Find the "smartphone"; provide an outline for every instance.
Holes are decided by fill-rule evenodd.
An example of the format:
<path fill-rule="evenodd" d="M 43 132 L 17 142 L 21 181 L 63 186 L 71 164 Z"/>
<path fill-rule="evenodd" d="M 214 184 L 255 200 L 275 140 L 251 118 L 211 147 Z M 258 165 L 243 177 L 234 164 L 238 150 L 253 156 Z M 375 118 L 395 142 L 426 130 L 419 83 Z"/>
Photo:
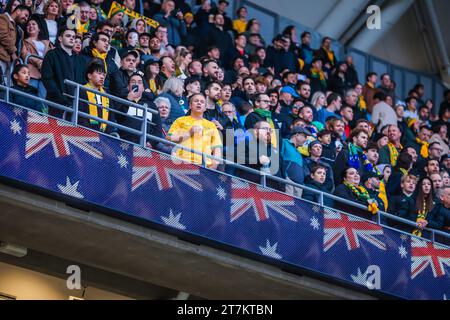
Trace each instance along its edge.
<path fill-rule="evenodd" d="M 139 90 L 139 86 L 137 85 L 133 85 L 132 87 L 132 91 L 135 92 L 137 92 Z"/>

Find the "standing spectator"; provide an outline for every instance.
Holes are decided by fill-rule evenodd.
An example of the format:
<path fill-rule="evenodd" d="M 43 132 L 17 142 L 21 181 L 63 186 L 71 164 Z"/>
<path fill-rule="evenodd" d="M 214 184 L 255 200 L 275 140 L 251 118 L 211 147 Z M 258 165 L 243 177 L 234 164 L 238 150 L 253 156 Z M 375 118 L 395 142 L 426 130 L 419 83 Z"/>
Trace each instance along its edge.
<path fill-rule="evenodd" d="M 163 84 L 164 83 L 169 79 L 175 76 L 176 66 L 174 61 L 172 57 L 167 56 L 165 56 L 160 58 L 160 71 L 159 76 Z"/>
<path fill-rule="evenodd" d="M 42 35 L 42 39 L 49 40 L 55 46 L 58 34 L 58 30 L 63 22 L 61 18 L 63 8 L 58 0 L 49 0 L 44 7 L 44 12 L 43 21 L 40 21 L 39 26 L 41 29 Z"/>
<path fill-rule="evenodd" d="M 168 140 L 197 151 L 220 158 L 222 155 L 222 144 L 219 132 L 214 123 L 203 118 L 203 115 L 206 110 L 206 102 L 205 97 L 201 94 L 196 94 L 190 97 L 190 115 L 181 117 L 176 120 L 171 127 L 167 136 Z M 176 156 L 184 160 L 198 164 L 202 164 L 202 156 L 185 150 L 176 148 L 175 152 Z M 216 169 L 219 163 L 215 160 L 207 158 L 205 160 L 207 168 Z"/>
<path fill-rule="evenodd" d="M 192 62 L 192 53 L 189 51 L 184 47 L 178 47 L 176 51 L 174 60 L 176 66 L 175 75 L 182 80 L 184 80 L 188 77 L 188 73 L 187 69 L 188 65 Z"/>
<path fill-rule="evenodd" d="M 139 53 L 140 57 L 140 66 L 144 66 L 146 61 L 152 57 L 150 46 L 150 40 L 151 36 L 148 32 L 144 32 L 139 34 L 139 48 L 137 49 Z"/>
<path fill-rule="evenodd" d="M 168 35 L 168 41 L 171 45 L 175 47 L 181 44 L 181 38 L 187 36 L 187 32 L 186 25 L 183 19 L 184 18 L 183 14 L 181 10 L 175 11 L 175 4 L 173 0 L 163 0 L 161 7 L 161 12 L 155 15 L 153 19 L 157 21 L 161 24 L 167 27 Z"/>
<path fill-rule="evenodd" d="M 73 53 L 72 49 L 74 45 L 75 31 L 64 27 L 60 32 L 58 39 L 60 46 L 48 52 L 44 58 L 41 71 L 42 79 L 44 85 L 47 92 L 46 99 L 62 105 L 67 106 L 70 104 L 70 100 L 63 93 L 73 94 L 73 87 L 67 86 L 64 82 L 65 79 L 76 81 L 80 79 L 78 72 L 81 68 L 75 68 L 78 64 L 78 60 Z M 63 111 L 50 107 L 49 108 L 49 114 L 58 117 L 62 117 Z"/>
<path fill-rule="evenodd" d="M 406 104 L 406 109 L 404 113 L 404 118 L 417 119 L 418 121 L 417 102 L 417 98 L 413 97 L 409 97 L 405 100 Z"/>
<path fill-rule="evenodd" d="M 330 78 L 328 82 L 328 88 L 332 91 L 341 95 L 345 95 L 344 94 L 347 89 L 354 88 L 348 83 L 347 78 L 347 73 L 348 67 L 346 63 L 344 62 L 339 62 L 336 66 L 335 70 L 332 73 Z M 359 99 L 359 94 L 358 97 Z"/>
<path fill-rule="evenodd" d="M 304 67 L 304 71 L 307 72 L 311 66 L 314 56 L 314 50 L 310 47 L 311 43 L 311 33 L 306 31 L 301 34 L 301 44 L 300 48 L 301 48 L 300 54 L 300 58 L 304 61 L 305 66 Z"/>
<path fill-rule="evenodd" d="M 12 75 L 13 89 L 32 95 L 37 95 L 37 89 L 30 85 L 30 71 L 28 66 L 19 64 L 14 67 Z M 27 107 L 33 110 L 41 112 L 45 112 L 44 108 L 43 108 L 41 103 L 27 97 L 14 93 L 10 93 L 10 102 L 18 105 Z"/>
<path fill-rule="evenodd" d="M 374 95 L 379 91 L 376 88 L 377 79 L 378 79 L 377 73 L 373 72 L 371 72 L 367 74 L 366 79 L 366 84 L 364 85 L 362 94 L 366 103 L 368 112 L 370 114 L 372 113 L 373 107 L 375 103 L 373 99 Z"/>
<path fill-rule="evenodd" d="M 87 90 L 80 90 L 80 99 L 85 100 L 80 102 L 79 109 L 81 112 L 89 114 L 90 116 L 99 118 L 105 121 L 116 122 L 113 112 L 110 111 L 110 103 L 109 98 Z M 86 68 L 86 78 L 88 82 L 84 87 L 90 89 L 105 93 L 103 86 L 106 76 L 106 72 L 104 64 L 100 59 L 92 59 Z M 117 136 L 117 128 L 97 120 L 80 116 L 78 120 L 78 124 L 92 129 Z M 89 104 L 85 102 L 83 101 L 89 101 Z"/>
<path fill-rule="evenodd" d="M 354 119 L 354 115 L 352 107 L 348 105 L 346 105 L 342 107 L 341 106 L 340 113 L 341 118 L 345 125 L 344 138 L 346 139 L 350 136 L 351 128 L 350 124 Z"/>
<path fill-rule="evenodd" d="M 163 84 L 161 80 L 158 75 L 159 75 L 160 69 L 159 61 L 155 59 L 151 58 L 149 58 L 144 65 L 145 86 L 151 90 L 153 94 L 157 95 L 161 92 Z"/>
<path fill-rule="evenodd" d="M 366 167 L 370 164 L 364 151 L 367 146 L 368 140 L 368 134 L 365 130 L 356 129 L 351 132 L 348 140 L 348 144 L 347 148 L 342 149 L 338 155 L 335 162 L 334 167 L 334 180 L 338 181 L 342 174 L 342 171 L 347 167 L 355 168 L 361 176 L 365 168 L 368 171 Z"/>
<path fill-rule="evenodd" d="M 246 38 L 244 34 L 238 34 L 234 40 L 234 46 L 228 48 L 228 57 L 229 61 L 233 61 L 237 58 L 242 58 L 246 66 L 248 63 L 248 55 L 245 51 L 245 49 L 247 42 Z M 232 67 L 232 64 L 227 67 Z"/>
<path fill-rule="evenodd" d="M 11 13 L 7 12 L 0 14 L 0 73 L 6 75 L 7 83 L 9 83 L 12 64 L 18 57 L 19 52 L 16 44 L 22 40 L 22 34 L 23 32 L 20 26 L 25 24 L 30 15 L 30 9 L 23 5 L 18 5 Z"/>
<path fill-rule="evenodd" d="M 236 18 L 233 22 L 233 28 L 236 32 L 238 34 L 244 33 L 246 29 L 247 25 L 247 17 L 248 13 L 246 7 L 240 7 L 237 11 L 236 13 L 237 19 Z"/>
<path fill-rule="evenodd" d="M 230 3 L 226 0 L 219 0 L 215 12 L 216 13 L 223 15 L 224 19 L 224 23 L 223 27 L 224 31 L 232 31 L 233 29 L 233 23 L 231 19 L 227 16 L 226 10 L 229 4 Z"/>
<path fill-rule="evenodd" d="M 206 44 L 211 47 L 213 46 L 218 48 L 220 55 L 222 57 L 221 66 L 225 62 L 224 60 L 228 55 L 228 51 L 233 47 L 233 42 L 230 35 L 224 28 L 224 16 L 218 13 L 214 17 L 214 25 L 210 28 L 206 38 Z"/>
<path fill-rule="evenodd" d="M 138 58 L 138 54 L 135 50 L 131 50 L 123 53 L 121 57 L 121 68 L 112 74 L 111 73 L 110 88 L 110 93 L 123 99 L 126 99 L 129 94 L 129 81 L 130 77 L 135 71 L 136 62 Z"/>
<path fill-rule="evenodd" d="M 372 114 L 372 121 L 375 125 L 377 127 L 377 131 L 380 132 L 382 128 L 388 125 L 397 125 L 397 116 L 395 110 L 391 106 L 386 103 L 386 95 L 381 91 L 376 93 L 373 97 L 374 104 Z"/>
<path fill-rule="evenodd" d="M 321 48 L 317 50 L 315 54 L 317 58 L 321 59 L 323 61 L 323 65 L 326 72 L 329 74 L 331 71 L 335 66 L 337 62 L 335 54 L 331 47 L 331 42 L 332 42 L 331 38 L 327 37 L 324 37 L 321 44 Z"/>
<path fill-rule="evenodd" d="M 185 92 L 185 96 L 188 98 L 194 94 L 201 93 L 201 89 L 200 80 L 196 77 L 189 77 L 185 79 L 184 84 Z M 222 101 L 224 101 L 223 99 L 222 97 Z"/>
<path fill-rule="evenodd" d="M 87 65 L 94 59 L 100 59 L 103 63 L 105 67 L 106 76 L 104 80 L 104 87 L 107 91 L 109 90 L 110 76 L 119 69 L 114 59 L 113 54 L 110 50 L 109 52 L 110 39 L 109 35 L 100 31 L 92 36 L 89 46 L 82 50 L 82 54 L 79 56 L 81 61 L 81 65 L 79 67 L 84 74 Z M 78 82 L 81 84 L 85 79 L 78 79 Z"/>
<path fill-rule="evenodd" d="M 426 125 L 422 125 L 419 130 L 417 136 L 414 141 L 410 141 L 408 144 L 412 146 L 420 156 L 424 159 L 428 158 L 429 152 L 428 154 L 429 139 L 431 138 L 431 134 L 432 134 L 431 128 Z"/>
<path fill-rule="evenodd" d="M 359 79 L 358 74 L 355 68 L 353 61 L 353 57 L 350 55 L 348 55 L 345 59 L 347 66 L 348 67 L 346 75 L 346 79 L 350 87 L 354 87 L 359 83 Z"/>
<path fill-rule="evenodd" d="M 49 40 L 43 40 L 42 33 L 39 27 L 38 22 L 35 18 L 31 18 L 26 25 L 25 38 L 23 42 L 22 49 L 20 55 L 23 61 L 26 61 L 28 59 L 28 65 L 31 77 L 30 85 L 34 87 L 38 90 L 39 97 L 44 99 L 46 96 L 46 91 L 44 86 L 41 80 L 41 71 L 43 60 L 46 54 L 53 46 Z M 42 58 L 40 58 L 28 57 L 28 55 L 36 55 Z"/>

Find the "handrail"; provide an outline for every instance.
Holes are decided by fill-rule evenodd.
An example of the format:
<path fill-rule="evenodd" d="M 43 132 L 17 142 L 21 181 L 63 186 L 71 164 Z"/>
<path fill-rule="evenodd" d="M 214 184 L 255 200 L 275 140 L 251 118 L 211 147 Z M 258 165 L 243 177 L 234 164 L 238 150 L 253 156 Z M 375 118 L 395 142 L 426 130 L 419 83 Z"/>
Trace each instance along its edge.
<path fill-rule="evenodd" d="M 250 173 L 261 176 L 263 181 L 268 178 L 281 183 L 312 192 L 319 195 L 320 199 L 318 204 L 324 207 L 323 199 L 326 197 L 331 199 L 358 209 L 367 210 L 367 206 L 330 194 L 281 178 L 272 175 L 261 171 L 250 168 L 223 158 L 218 158 L 212 155 L 203 153 L 184 146 L 150 134 L 143 135 L 143 131 L 134 129 L 87 114 L 83 112 L 77 111 L 78 115 L 110 125 L 133 134 L 145 136 L 145 140 L 148 139 L 172 146 L 201 156 L 216 161 L 221 164 L 226 164 Z M 8 92 L 10 91 L 16 94 L 49 104 L 57 108 L 67 111 L 75 113 L 73 109 L 55 103 L 2 85 L 0 85 L 0 89 L 4 89 L 7 93 L 6 102 L 8 102 Z M 382 226 L 381 220 L 381 216 L 388 218 L 412 227 L 418 227 L 414 222 L 382 211 L 378 211 L 377 216 L 377 224 Z M 433 243 L 435 239 L 435 235 L 439 235 L 450 239 L 450 234 L 434 229 L 425 228 L 424 231 L 431 232 Z M 411 236 L 413 235 L 392 227 L 386 226 Z M 122 99 L 112 96 L 114 99 L 126 101 Z M 142 138 L 141 141 L 141 146 L 147 148 L 146 144 L 142 145 Z M 107 96 L 107 94 L 98 92 L 96 93 Z M 77 89 L 83 86 L 76 84 Z M 134 103 L 127 101 L 131 106 Z M 128 141 L 121 139 L 120 140 L 130 143 Z M 262 186 L 267 186 L 263 182 Z M 25 107 L 25 109 L 32 110 L 30 109 Z M 337 209 L 329 208 L 333 210 Z M 353 214 L 345 213 L 351 215 Z"/>
<path fill-rule="evenodd" d="M 44 58 L 38 55 L 33 54 L 29 54 L 25 57 L 24 64 L 28 65 L 29 58 L 36 58 L 42 60 L 44 60 Z"/>

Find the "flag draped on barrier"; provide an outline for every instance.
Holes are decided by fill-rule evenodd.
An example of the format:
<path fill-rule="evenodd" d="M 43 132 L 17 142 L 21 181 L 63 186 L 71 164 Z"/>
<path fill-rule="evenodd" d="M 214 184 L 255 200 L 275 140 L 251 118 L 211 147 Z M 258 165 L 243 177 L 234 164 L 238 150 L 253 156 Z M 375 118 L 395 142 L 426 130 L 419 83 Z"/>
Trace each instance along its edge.
<path fill-rule="evenodd" d="M 187 163 L 173 162 L 170 156 L 148 150 L 54 119 L 0 103 L 0 130 L 2 146 L 0 150 L 0 175 L 9 178 L 46 189 L 56 194 L 63 194 L 119 212 L 168 227 L 219 243 L 225 251 L 228 246 L 262 256 L 284 263 L 300 271 L 305 270 L 343 282 L 351 286 L 365 286 L 393 296 L 409 299 L 442 299 L 450 295 L 450 248 L 427 242 L 349 215 L 221 174 Z M 369 280 L 378 277 L 378 286 L 369 285 Z"/>

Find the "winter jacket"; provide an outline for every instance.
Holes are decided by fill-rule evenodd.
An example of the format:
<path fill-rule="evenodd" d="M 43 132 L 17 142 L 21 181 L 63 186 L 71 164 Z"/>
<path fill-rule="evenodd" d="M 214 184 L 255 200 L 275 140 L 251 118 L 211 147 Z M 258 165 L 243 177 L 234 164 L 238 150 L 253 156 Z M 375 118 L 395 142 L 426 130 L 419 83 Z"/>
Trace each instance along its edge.
<path fill-rule="evenodd" d="M 17 37 L 16 32 L 16 27 L 15 22 L 11 20 L 9 15 L 5 13 L 6 14 L 0 14 L 0 60 L 6 62 L 11 62 L 11 56 L 17 51 L 16 42 Z"/>
<path fill-rule="evenodd" d="M 22 47 L 20 54 L 21 59 L 25 62 L 28 55 L 39 55 L 35 44 L 32 39 L 24 39 Z M 29 58 L 28 63 L 31 78 L 36 79 L 41 79 L 41 71 L 43 59 L 33 58 Z M 46 53 L 53 48 L 53 44 L 48 40 L 41 40 L 45 45 L 45 53 Z"/>

